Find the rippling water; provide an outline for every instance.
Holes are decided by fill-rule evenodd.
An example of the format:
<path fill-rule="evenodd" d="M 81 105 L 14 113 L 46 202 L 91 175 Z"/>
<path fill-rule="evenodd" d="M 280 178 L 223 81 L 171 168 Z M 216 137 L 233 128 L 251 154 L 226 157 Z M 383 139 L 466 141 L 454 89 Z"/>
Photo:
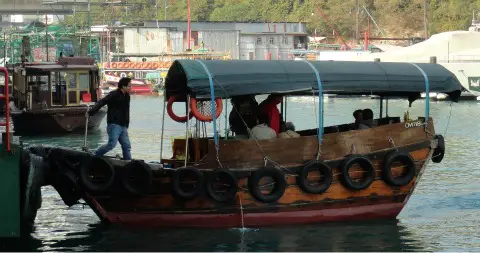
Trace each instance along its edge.
<path fill-rule="evenodd" d="M 476 102 L 463 102 L 452 105 L 448 102 L 431 102 L 431 114 L 434 118 L 436 132 L 445 135 L 447 152 L 441 164 L 430 163 L 408 204 L 395 221 L 339 223 L 258 229 L 216 229 L 212 230 L 190 229 L 179 230 L 175 229 L 138 230 L 103 225 L 90 208 L 79 205 L 67 208 L 52 187 L 43 187 L 43 204 L 38 213 L 35 230 L 29 240 L 25 240 L 17 250 L 64 251 L 480 251 L 480 190 L 479 173 L 480 154 L 478 146 L 480 120 L 475 113 L 480 105 Z M 161 120 L 163 101 L 162 97 L 132 97 L 130 137 L 132 142 L 132 152 L 135 158 L 150 161 L 159 161 Z M 378 117 L 379 101 L 366 98 L 360 99 L 329 98 L 325 104 L 325 125 L 340 124 L 353 121 L 352 113 L 355 109 L 372 108 Z M 315 127 L 315 104 L 312 98 L 289 99 L 287 116 L 299 129 Z M 64 146 L 83 146 L 83 134 L 59 137 L 25 138 L 26 143 L 45 143 Z M 164 157 L 171 156 L 171 137 L 184 135 L 185 124 L 175 123 L 166 116 Z M 89 133 L 88 144 L 91 149 L 95 149 L 107 141 L 104 121 L 100 130 Z M 408 107 L 408 101 L 392 100 L 389 104 L 389 116 L 402 116 Z M 410 110 L 411 118 L 424 115 L 424 101 L 416 101 Z M 225 127 L 223 112 L 218 128 L 223 135 Z M 119 145 L 112 154 L 122 154 Z M 174 109 L 179 112 L 183 106 L 179 104 Z"/>

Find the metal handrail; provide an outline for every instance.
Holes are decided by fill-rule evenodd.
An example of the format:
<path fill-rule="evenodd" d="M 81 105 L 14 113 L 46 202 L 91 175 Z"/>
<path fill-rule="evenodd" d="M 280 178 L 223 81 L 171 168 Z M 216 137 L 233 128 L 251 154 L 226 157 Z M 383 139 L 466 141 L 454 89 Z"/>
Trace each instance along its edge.
<path fill-rule="evenodd" d="M 8 75 L 8 71 L 5 67 L 0 67 L 0 72 L 3 72 L 4 76 L 4 78 L 5 90 L 4 95 L 0 95 L 0 99 L 3 98 L 5 99 L 5 115 L 6 121 L 5 119 L 5 124 L 0 123 L 0 126 L 4 125 L 6 128 L 6 137 L 7 151 L 9 152 L 11 151 L 10 138 L 10 118 L 9 97 L 9 86 L 8 79 L 9 79 Z"/>

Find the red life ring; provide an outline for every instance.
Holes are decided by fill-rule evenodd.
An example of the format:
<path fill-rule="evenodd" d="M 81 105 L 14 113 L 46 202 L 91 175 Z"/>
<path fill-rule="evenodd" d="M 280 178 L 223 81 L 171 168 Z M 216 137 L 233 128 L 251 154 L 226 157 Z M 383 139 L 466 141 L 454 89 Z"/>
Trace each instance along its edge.
<path fill-rule="evenodd" d="M 187 116 L 178 116 L 174 113 L 172 108 L 173 104 L 178 98 L 178 96 L 172 96 L 168 99 L 167 106 L 167 112 L 168 114 L 174 121 L 183 123 L 187 121 Z M 188 120 L 189 119 L 190 119 L 194 116 L 192 112 L 193 111 L 190 111 Z"/>
<path fill-rule="evenodd" d="M 209 116 L 201 114 L 198 110 L 197 105 L 197 101 L 195 98 L 191 98 L 190 101 L 191 112 L 192 112 L 195 117 L 196 118 L 201 121 L 205 122 L 209 122 L 213 120 L 212 115 L 209 115 Z M 218 118 L 222 112 L 223 108 L 223 103 L 221 98 L 217 98 L 215 99 L 216 107 L 216 116 L 217 120 Z"/>

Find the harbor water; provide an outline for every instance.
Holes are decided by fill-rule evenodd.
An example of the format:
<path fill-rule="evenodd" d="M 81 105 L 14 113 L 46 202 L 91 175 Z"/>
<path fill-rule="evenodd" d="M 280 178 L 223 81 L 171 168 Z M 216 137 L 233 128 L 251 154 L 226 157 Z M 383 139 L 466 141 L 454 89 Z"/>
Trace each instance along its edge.
<path fill-rule="evenodd" d="M 319 224 L 310 225 L 254 229 L 135 229 L 103 225 L 88 206 L 76 205 L 68 209 L 52 187 L 42 188 L 43 202 L 38 214 L 34 231 L 29 239 L 25 239 L 15 250 L 28 251 L 398 251 L 480 251 L 480 180 L 480 153 L 478 147 L 480 118 L 475 116 L 480 104 L 474 101 L 457 103 L 443 102 L 431 102 L 430 114 L 434 119 L 436 133 L 444 135 L 446 142 L 446 154 L 441 164 L 430 163 L 408 203 L 396 220 L 387 221 Z M 131 103 L 131 122 L 129 131 L 134 158 L 149 161 L 158 161 L 160 155 L 161 119 L 163 103 L 163 97 L 145 97 L 133 96 Z M 379 100 L 364 98 L 330 98 L 325 100 L 325 125 L 341 124 L 353 121 L 352 112 L 357 109 L 371 108 L 379 117 Z M 292 121 L 298 130 L 316 127 L 317 100 L 306 98 L 289 98 L 287 115 L 288 121 Z M 26 144 L 43 144 L 81 148 L 83 144 L 83 133 L 63 136 L 24 138 Z M 412 119 L 424 115 L 425 104 L 423 100 L 417 100 L 410 109 L 406 100 L 389 100 L 389 116 L 403 116 L 408 109 Z M 185 124 L 175 122 L 166 115 L 163 157 L 171 157 L 171 142 L 173 137 L 185 136 Z M 106 119 L 99 130 L 88 133 L 88 146 L 92 150 L 107 142 Z M 217 130 L 223 135 L 225 131 L 225 112 L 223 112 Z M 185 108 L 183 104 L 176 104 L 174 109 L 178 112 Z M 122 154 L 118 145 L 111 155 Z"/>

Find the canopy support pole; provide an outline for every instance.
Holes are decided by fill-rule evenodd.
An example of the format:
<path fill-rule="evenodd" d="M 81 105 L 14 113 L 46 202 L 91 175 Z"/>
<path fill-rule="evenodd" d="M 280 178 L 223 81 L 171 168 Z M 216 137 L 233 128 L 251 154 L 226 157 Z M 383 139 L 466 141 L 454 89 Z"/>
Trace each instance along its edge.
<path fill-rule="evenodd" d="M 186 113 L 187 117 L 186 126 L 186 136 L 185 141 L 186 139 L 185 148 L 185 161 L 184 166 L 187 167 L 188 159 L 188 150 L 189 132 L 189 121 L 188 117 L 190 110 L 190 96 L 187 96 Z"/>
<path fill-rule="evenodd" d="M 211 111 L 212 115 L 214 132 L 214 140 L 217 154 L 217 158 L 218 160 L 219 147 L 219 143 L 217 131 L 216 120 L 216 108 L 214 92 L 214 87 L 213 80 L 212 76 L 207 67 L 201 60 L 197 59 L 196 61 L 200 63 L 204 69 L 208 76 L 209 80 L 210 87 L 210 91 L 212 107 Z"/>
<path fill-rule="evenodd" d="M 383 99 L 384 99 L 382 95 L 380 98 L 380 118 L 383 118 Z"/>
<path fill-rule="evenodd" d="M 287 122 L 287 115 L 288 103 L 287 105 L 288 100 L 288 96 L 285 96 L 285 110 L 284 115 L 285 113 L 284 117 L 284 121 Z"/>
<path fill-rule="evenodd" d="M 162 162 L 163 152 L 163 147 L 164 129 L 165 113 L 166 105 L 167 107 L 167 102 L 164 97 L 164 99 L 162 113 L 162 127 L 161 132 L 160 149 L 160 158 L 159 162 L 161 163 Z"/>
<path fill-rule="evenodd" d="M 388 108 L 389 110 L 388 105 L 389 100 L 387 95 L 386 100 L 386 117 L 388 118 L 389 117 L 388 114 Z"/>
<path fill-rule="evenodd" d="M 322 141 L 323 137 L 323 99 L 322 84 L 319 72 L 318 71 L 314 66 L 313 64 L 308 61 L 304 60 L 303 61 L 305 62 L 312 68 L 316 76 L 318 87 L 319 104 L 318 119 L 318 138 L 319 146 L 317 156 L 317 160 L 321 159 L 320 158 Z"/>
<path fill-rule="evenodd" d="M 228 131 L 229 126 L 228 115 L 228 103 L 227 99 L 224 99 L 225 109 L 225 140 L 229 139 L 228 138 L 229 130 Z"/>
<path fill-rule="evenodd" d="M 427 75 L 424 70 L 414 63 L 409 63 L 411 64 L 417 68 L 422 74 L 424 76 L 425 84 L 425 89 L 426 93 L 425 98 L 425 117 L 424 122 L 425 128 L 427 128 L 429 117 L 429 110 L 430 112 L 429 104 L 430 100 L 429 93 L 429 80 Z"/>

